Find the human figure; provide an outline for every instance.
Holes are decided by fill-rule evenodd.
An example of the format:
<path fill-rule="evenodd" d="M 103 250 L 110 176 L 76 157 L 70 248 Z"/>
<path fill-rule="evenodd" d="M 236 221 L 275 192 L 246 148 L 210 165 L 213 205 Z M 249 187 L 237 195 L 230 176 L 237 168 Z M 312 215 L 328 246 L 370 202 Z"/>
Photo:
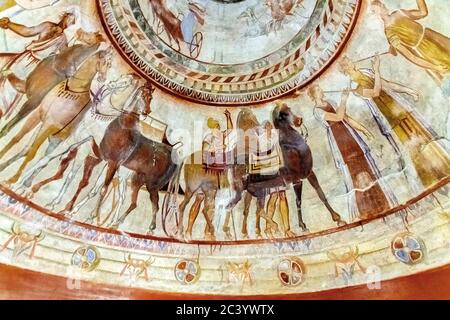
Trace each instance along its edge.
<path fill-rule="evenodd" d="M 361 133 L 368 137 L 372 137 L 372 134 L 361 124 L 349 116 L 347 112 L 347 103 L 349 95 L 349 91 L 344 91 L 341 103 L 337 109 L 333 104 L 325 99 L 323 91 L 317 84 L 309 88 L 308 94 L 315 104 L 314 111 L 315 118 L 323 124 L 327 130 L 328 141 L 334 158 L 336 166 L 343 174 L 347 191 L 349 211 L 351 220 L 372 218 L 390 209 L 395 201 L 395 197 L 392 192 L 386 185 L 381 182 L 382 176 L 371 154 L 370 149 L 360 134 Z"/>
<path fill-rule="evenodd" d="M 19 36 L 29 38 L 35 38 L 25 49 L 22 53 L 16 54 L 4 53 L 0 53 L 0 62 L 3 66 L 0 76 L 0 90 L 3 106 L 1 114 L 6 113 L 13 109 L 20 101 L 22 94 L 25 90 L 25 82 L 27 75 L 31 73 L 39 62 L 50 55 L 56 54 L 68 46 L 67 38 L 64 31 L 75 23 L 75 15 L 70 12 L 65 12 L 57 23 L 46 21 L 34 26 L 27 26 L 13 22 L 9 18 L 5 17 L 0 19 L 0 28 L 11 31 Z M 9 83 L 15 91 L 7 98 L 7 83 Z"/>
<path fill-rule="evenodd" d="M 417 8 L 412 10 L 402 9 L 390 12 L 382 0 L 373 0 L 371 4 L 373 12 L 379 15 L 383 21 L 387 39 L 391 47 L 391 52 L 395 55 L 399 54 L 403 56 L 408 60 L 418 66 L 427 70 L 437 81 L 441 82 L 445 76 L 450 73 L 450 39 L 442 34 L 424 26 L 418 21 L 428 16 L 428 8 L 425 0 L 417 0 Z"/>
<path fill-rule="evenodd" d="M 354 93 L 366 100 L 375 119 L 383 134 L 389 141 L 399 156 L 403 157 L 404 153 L 399 147 L 399 142 L 411 159 L 423 187 L 428 188 L 437 183 L 450 174 L 450 156 L 441 143 L 438 135 L 426 122 L 409 101 L 403 98 L 402 93 L 411 96 L 414 100 L 418 100 L 419 96 L 417 92 L 403 85 L 386 80 L 381 77 L 379 62 L 374 63 L 374 70 L 363 70 L 357 69 L 354 63 L 345 56 L 340 63 L 341 71 L 358 85 Z"/>
<path fill-rule="evenodd" d="M 202 147 L 204 164 L 209 168 L 218 167 L 219 169 L 225 165 L 229 159 L 228 153 L 233 150 L 233 145 L 229 145 L 232 131 L 233 132 L 234 127 L 230 111 L 226 110 L 224 113 L 227 119 L 227 129 L 222 131 L 219 121 L 213 118 L 209 118 L 207 122 L 208 131 L 203 141 Z"/>

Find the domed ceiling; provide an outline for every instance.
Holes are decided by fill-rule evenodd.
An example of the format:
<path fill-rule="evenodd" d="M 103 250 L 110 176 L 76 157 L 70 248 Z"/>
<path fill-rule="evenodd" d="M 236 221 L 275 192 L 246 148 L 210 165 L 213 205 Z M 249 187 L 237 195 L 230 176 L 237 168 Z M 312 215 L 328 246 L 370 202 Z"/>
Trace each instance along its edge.
<path fill-rule="evenodd" d="M 116 298 L 106 288 L 119 288 L 184 297 L 301 295 L 358 286 L 377 290 L 387 281 L 439 269 L 449 264 L 449 175 L 450 24 L 447 5 L 440 0 L 264 0 L 88 0 L 13 0 L 0 3 L 0 269 L 37 273 L 44 279 L 63 279 L 68 284 L 47 297 Z M 11 289 L 3 297 L 28 297 Z M 98 289 L 95 294 L 84 286 L 88 283 Z M 37 285 L 28 289 L 39 294 L 42 289 Z"/>

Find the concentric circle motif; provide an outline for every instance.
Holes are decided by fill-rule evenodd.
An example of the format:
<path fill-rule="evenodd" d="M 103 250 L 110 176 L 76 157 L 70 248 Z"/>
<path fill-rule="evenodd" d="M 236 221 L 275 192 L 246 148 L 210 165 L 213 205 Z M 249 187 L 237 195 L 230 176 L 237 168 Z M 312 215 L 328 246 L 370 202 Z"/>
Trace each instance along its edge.
<path fill-rule="evenodd" d="M 197 262 L 190 260 L 181 260 L 176 264 L 175 269 L 175 277 L 180 284 L 189 285 L 194 284 L 200 277 L 201 270 L 200 266 Z"/>
<path fill-rule="evenodd" d="M 414 265 L 419 263 L 423 261 L 425 257 L 426 249 L 424 242 L 421 239 L 410 233 L 406 232 L 398 235 L 394 238 L 391 245 L 392 251 L 395 257 L 401 262 L 410 265 Z"/>
<path fill-rule="evenodd" d="M 77 249 L 74 253 L 72 257 L 71 262 L 72 266 L 75 266 L 79 268 L 84 271 L 90 272 L 96 269 L 100 262 L 100 256 L 99 252 L 97 248 L 93 246 L 84 246 Z"/>
<path fill-rule="evenodd" d="M 279 279 L 284 286 L 293 287 L 301 285 L 305 281 L 306 269 L 304 264 L 302 260 L 298 258 L 289 258 L 281 261 L 278 266 L 278 275 Z"/>
<path fill-rule="evenodd" d="M 185 99 L 210 105 L 243 105 L 263 103 L 280 97 L 307 85 L 327 69 L 338 56 L 351 34 L 358 18 L 362 0 L 304 0 L 301 4 L 295 3 L 289 14 L 277 17 L 265 1 L 207 1 L 202 4 L 193 4 L 188 1 L 173 1 L 172 6 L 146 0 L 97 0 L 98 10 L 105 30 L 113 44 L 128 64 L 143 76 L 169 92 Z"/>

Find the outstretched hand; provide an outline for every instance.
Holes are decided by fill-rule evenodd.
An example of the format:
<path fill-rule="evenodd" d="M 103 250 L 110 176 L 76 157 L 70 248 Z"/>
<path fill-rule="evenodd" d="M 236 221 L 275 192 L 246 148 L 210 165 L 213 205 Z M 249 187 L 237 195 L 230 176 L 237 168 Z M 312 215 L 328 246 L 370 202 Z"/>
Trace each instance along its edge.
<path fill-rule="evenodd" d="M 3 17 L 5 18 L 0 18 L 0 28 L 4 29 L 8 29 L 8 26 L 10 22 L 10 19 L 7 17 Z"/>

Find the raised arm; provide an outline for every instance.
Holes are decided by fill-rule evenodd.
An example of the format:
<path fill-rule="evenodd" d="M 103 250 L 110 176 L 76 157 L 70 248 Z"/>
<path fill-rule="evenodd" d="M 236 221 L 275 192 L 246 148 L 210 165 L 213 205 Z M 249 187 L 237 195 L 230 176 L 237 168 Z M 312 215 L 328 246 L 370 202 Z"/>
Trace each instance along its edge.
<path fill-rule="evenodd" d="M 418 8 L 416 9 L 407 10 L 403 10 L 403 11 L 406 15 L 412 19 L 417 20 L 422 19 L 428 16 L 429 13 L 427 5 L 425 0 L 417 0 L 417 4 Z"/>
<path fill-rule="evenodd" d="M 0 26 L 4 29 L 8 29 L 19 35 L 23 37 L 33 37 L 38 35 L 47 30 L 51 25 L 52 24 L 48 22 L 44 22 L 36 26 L 29 27 L 21 24 L 15 23 L 9 20 L 9 18 L 4 18 L 0 19 Z"/>
<path fill-rule="evenodd" d="M 441 74 L 450 71 L 444 66 L 440 65 L 436 65 L 415 55 L 406 47 L 399 41 L 398 41 L 394 38 L 391 42 L 391 44 L 397 52 L 403 55 L 406 59 L 420 67 L 427 69 L 431 71 L 435 71 Z"/>
<path fill-rule="evenodd" d="M 382 80 L 380 70 L 380 57 L 376 56 L 374 61 L 373 63 L 373 67 L 375 75 L 375 81 L 373 89 L 366 89 L 366 88 L 362 90 L 362 94 L 364 97 L 373 98 L 380 96 L 382 87 Z"/>
<path fill-rule="evenodd" d="M 226 109 L 225 114 L 227 118 L 227 130 L 232 130 L 234 129 L 234 125 L 232 119 L 231 114 L 229 110 L 227 110 Z"/>

